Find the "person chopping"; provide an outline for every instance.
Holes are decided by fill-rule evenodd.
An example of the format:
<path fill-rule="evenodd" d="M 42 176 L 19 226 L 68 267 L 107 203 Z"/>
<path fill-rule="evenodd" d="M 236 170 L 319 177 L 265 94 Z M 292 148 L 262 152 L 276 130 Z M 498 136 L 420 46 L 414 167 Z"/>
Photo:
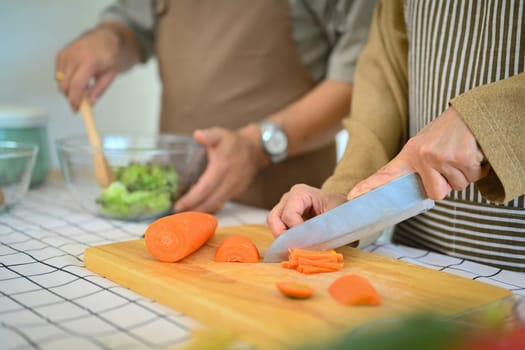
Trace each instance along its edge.
<path fill-rule="evenodd" d="M 290 228 L 407 173 L 419 173 L 427 196 L 436 200 L 435 208 L 395 225 L 393 242 L 435 251 L 448 255 L 510 270 L 525 271 L 525 38 L 525 31 L 514 31 L 514 24 L 524 23 L 523 2 L 501 1 L 496 7 L 493 1 L 457 1 L 452 3 L 425 1 L 384 0 L 378 3 L 372 23 L 369 40 L 359 60 L 357 68 L 351 114 L 344 123 L 349 133 L 347 148 L 333 175 L 319 189 L 303 185 L 294 186 L 271 211 L 267 220 L 273 234 L 277 236 Z M 491 28 L 500 28 L 497 36 Z"/>

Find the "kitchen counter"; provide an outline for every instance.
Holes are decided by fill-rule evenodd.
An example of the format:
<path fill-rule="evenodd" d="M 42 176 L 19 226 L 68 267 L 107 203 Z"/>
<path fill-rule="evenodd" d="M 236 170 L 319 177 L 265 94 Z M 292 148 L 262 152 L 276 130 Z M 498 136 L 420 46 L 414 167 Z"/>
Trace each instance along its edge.
<path fill-rule="evenodd" d="M 31 190 L 22 203 L 8 212 L 0 214 L 0 337 L 3 349 L 133 349 L 174 347 L 190 340 L 191 330 L 200 324 L 184 314 L 156 303 L 87 270 L 83 264 L 83 252 L 87 247 L 102 244 L 140 238 L 149 222 L 126 222 L 107 219 L 89 214 L 74 202 L 62 181 L 51 177 L 45 185 Z M 496 285 L 513 291 L 518 299 L 525 296 L 525 274 L 500 269 L 419 249 L 394 245 L 385 240 L 381 240 L 363 250 Z M 246 224 L 264 224 L 267 211 L 228 202 L 217 215 L 220 227 Z"/>

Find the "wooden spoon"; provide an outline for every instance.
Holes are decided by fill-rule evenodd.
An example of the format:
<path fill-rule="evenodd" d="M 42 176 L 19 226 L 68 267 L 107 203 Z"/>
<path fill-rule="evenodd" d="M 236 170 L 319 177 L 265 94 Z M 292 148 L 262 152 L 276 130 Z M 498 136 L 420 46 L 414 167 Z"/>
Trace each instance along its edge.
<path fill-rule="evenodd" d="M 87 132 L 90 143 L 94 151 L 93 159 L 96 178 L 100 185 L 105 188 L 109 186 L 113 180 L 113 176 L 112 171 L 103 153 L 103 147 L 96 126 L 92 111 L 91 104 L 87 95 L 85 95 L 81 101 L 80 108 L 81 113 Z"/>

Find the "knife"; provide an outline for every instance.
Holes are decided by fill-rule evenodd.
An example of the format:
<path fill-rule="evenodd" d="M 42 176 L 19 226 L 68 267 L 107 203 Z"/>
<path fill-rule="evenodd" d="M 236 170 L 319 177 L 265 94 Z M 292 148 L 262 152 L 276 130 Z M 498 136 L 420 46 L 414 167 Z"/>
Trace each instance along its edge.
<path fill-rule="evenodd" d="M 300 248 L 314 250 L 326 250 L 340 247 L 381 231 L 398 223 L 434 207 L 434 201 L 427 198 L 418 175 L 414 173 L 409 173 L 349 201 L 324 213 L 310 219 L 284 232 L 272 243 L 265 255 L 264 262 L 277 262 L 288 259 L 289 249 Z"/>

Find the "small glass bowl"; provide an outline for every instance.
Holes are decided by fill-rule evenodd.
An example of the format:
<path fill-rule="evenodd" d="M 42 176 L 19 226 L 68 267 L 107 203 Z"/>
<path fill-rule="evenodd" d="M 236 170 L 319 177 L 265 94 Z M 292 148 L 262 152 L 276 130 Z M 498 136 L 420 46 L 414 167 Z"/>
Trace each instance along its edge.
<path fill-rule="evenodd" d="M 12 141 L 0 141 L 0 211 L 5 211 L 11 208 L 21 201 L 28 191 L 31 180 L 32 173 L 38 151 L 38 145 L 30 144 Z"/>

